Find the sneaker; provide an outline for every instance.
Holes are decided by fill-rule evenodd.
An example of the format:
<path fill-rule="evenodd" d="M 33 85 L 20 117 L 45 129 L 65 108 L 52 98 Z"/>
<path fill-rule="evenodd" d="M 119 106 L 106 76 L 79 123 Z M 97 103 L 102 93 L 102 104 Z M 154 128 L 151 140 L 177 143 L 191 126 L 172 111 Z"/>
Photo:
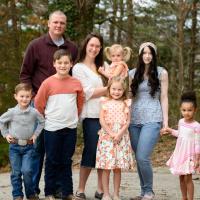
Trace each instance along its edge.
<path fill-rule="evenodd" d="M 80 193 L 77 191 L 75 195 L 74 200 L 86 200 L 86 196 L 85 193 Z"/>
<path fill-rule="evenodd" d="M 130 198 L 130 200 L 142 200 L 143 196 L 135 196 L 137 197 Z"/>
<path fill-rule="evenodd" d="M 149 193 L 151 194 L 145 194 L 143 198 L 140 200 L 153 200 L 155 196 L 153 193 Z"/>
<path fill-rule="evenodd" d="M 56 200 L 53 195 L 47 195 L 49 196 L 45 196 L 44 200 Z"/>
<path fill-rule="evenodd" d="M 94 197 L 98 199 L 102 199 L 103 195 L 103 193 L 98 193 L 100 192 L 96 191 Z"/>

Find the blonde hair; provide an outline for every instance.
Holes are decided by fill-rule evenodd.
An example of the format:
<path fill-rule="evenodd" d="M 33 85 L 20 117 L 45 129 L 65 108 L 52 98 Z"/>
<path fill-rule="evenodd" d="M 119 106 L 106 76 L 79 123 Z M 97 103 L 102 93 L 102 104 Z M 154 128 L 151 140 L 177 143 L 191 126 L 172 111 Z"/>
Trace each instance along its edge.
<path fill-rule="evenodd" d="M 56 10 L 54 11 L 51 13 L 50 13 L 49 17 L 49 21 L 50 21 L 53 15 L 61 15 L 65 16 L 66 20 L 67 18 L 67 17 L 64 12 L 63 12 L 60 10 Z"/>
<path fill-rule="evenodd" d="M 109 80 L 107 88 L 107 97 L 111 99 L 112 99 L 111 95 L 110 94 L 110 89 L 111 85 L 115 82 L 117 82 L 121 83 L 122 87 L 124 91 L 124 92 L 121 98 L 119 99 L 124 100 L 126 100 L 128 96 L 128 86 L 125 79 L 119 76 L 115 76 L 110 79 L 112 80 Z"/>
<path fill-rule="evenodd" d="M 126 63 L 130 58 L 132 53 L 132 49 L 129 47 L 123 47 L 122 45 L 118 44 L 114 44 L 111 46 L 105 47 L 104 52 L 105 55 L 108 60 L 111 61 L 111 52 L 114 51 L 118 50 L 122 52 L 123 58 L 123 59 Z"/>

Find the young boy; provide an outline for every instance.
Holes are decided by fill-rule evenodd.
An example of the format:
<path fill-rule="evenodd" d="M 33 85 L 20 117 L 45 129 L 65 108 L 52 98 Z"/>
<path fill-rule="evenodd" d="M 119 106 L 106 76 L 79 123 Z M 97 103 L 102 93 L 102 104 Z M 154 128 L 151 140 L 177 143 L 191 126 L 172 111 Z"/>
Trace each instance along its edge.
<path fill-rule="evenodd" d="M 76 141 L 76 133 L 77 129 L 78 117 L 81 112 L 84 100 L 83 91 L 81 84 L 78 80 L 74 78 L 69 75 L 70 68 L 72 67 L 72 59 L 70 54 L 66 50 L 60 49 L 54 53 L 53 61 L 53 65 L 56 70 L 56 74 L 48 78 L 44 81 L 39 89 L 37 94 L 35 98 L 35 106 L 39 111 L 39 112 L 45 116 L 45 123 L 44 134 L 46 158 L 45 165 L 45 200 L 54 200 L 55 188 L 56 176 L 59 172 L 59 176 L 61 185 L 62 199 L 65 200 L 71 200 L 73 197 L 72 169 L 72 157 L 74 153 L 75 149 Z"/>
<path fill-rule="evenodd" d="M 32 178 L 32 160 L 33 144 L 40 133 L 44 126 L 44 119 L 42 115 L 34 108 L 30 107 L 30 103 L 32 96 L 32 89 L 30 85 L 24 83 L 20 83 L 15 88 L 15 92 L 14 97 L 18 103 L 15 107 L 10 109 L 0 117 L 0 126 L 1 132 L 4 138 L 8 141 L 9 145 L 9 157 L 11 165 L 12 172 L 11 173 L 11 183 L 13 188 L 12 193 L 14 200 L 23 200 L 24 195 L 22 191 L 22 174 L 27 199 L 32 200 L 38 200 L 34 192 Z M 37 124 L 37 127 L 34 125 Z"/>

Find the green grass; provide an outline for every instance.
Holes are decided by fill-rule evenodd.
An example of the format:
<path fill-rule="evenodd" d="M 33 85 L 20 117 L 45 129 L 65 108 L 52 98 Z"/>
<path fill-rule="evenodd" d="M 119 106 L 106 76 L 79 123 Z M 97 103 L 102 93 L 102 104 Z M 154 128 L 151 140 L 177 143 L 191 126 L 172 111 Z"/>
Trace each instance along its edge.
<path fill-rule="evenodd" d="M 0 168 L 7 166 L 9 162 L 8 151 L 8 144 L 6 140 L 0 136 Z"/>

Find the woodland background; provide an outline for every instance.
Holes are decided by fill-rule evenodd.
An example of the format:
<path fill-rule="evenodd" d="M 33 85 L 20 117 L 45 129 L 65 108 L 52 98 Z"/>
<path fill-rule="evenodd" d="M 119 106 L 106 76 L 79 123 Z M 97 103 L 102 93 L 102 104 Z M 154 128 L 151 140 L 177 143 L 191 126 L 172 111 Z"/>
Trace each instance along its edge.
<path fill-rule="evenodd" d="M 139 44 L 145 41 L 152 41 L 158 46 L 159 65 L 164 67 L 168 70 L 169 76 L 169 117 L 171 126 L 175 126 L 180 116 L 179 111 L 179 98 L 182 91 L 187 90 L 195 90 L 199 98 L 200 96 L 200 13 L 200 0 L 92 0 L 0 0 L 0 114 L 16 104 L 13 98 L 14 87 L 19 81 L 19 73 L 24 53 L 28 43 L 33 39 L 48 31 L 47 30 L 47 22 L 49 13 L 57 9 L 61 10 L 66 14 L 68 19 L 66 35 L 79 46 L 81 42 L 89 32 L 94 31 L 100 32 L 104 38 L 105 42 L 105 46 L 115 43 L 119 43 L 132 48 L 133 54 L 129 64 L 130 69 L 136 65 Z M 0 136 L 0 168 L 8 164 L 8 146 Z M 163 149 L 163 143 L 170 144 L 173 150 L 174 141 L 170 143 L 171 139 L 167 136 L 160 140 L 157 151 L 158 154 L 154 155 L 155 159 L 159 157 L 165 158 L 166 154 L 160 155 Z M 200 110 L 197 114 L 197 119 L 200 120 Z"/>

